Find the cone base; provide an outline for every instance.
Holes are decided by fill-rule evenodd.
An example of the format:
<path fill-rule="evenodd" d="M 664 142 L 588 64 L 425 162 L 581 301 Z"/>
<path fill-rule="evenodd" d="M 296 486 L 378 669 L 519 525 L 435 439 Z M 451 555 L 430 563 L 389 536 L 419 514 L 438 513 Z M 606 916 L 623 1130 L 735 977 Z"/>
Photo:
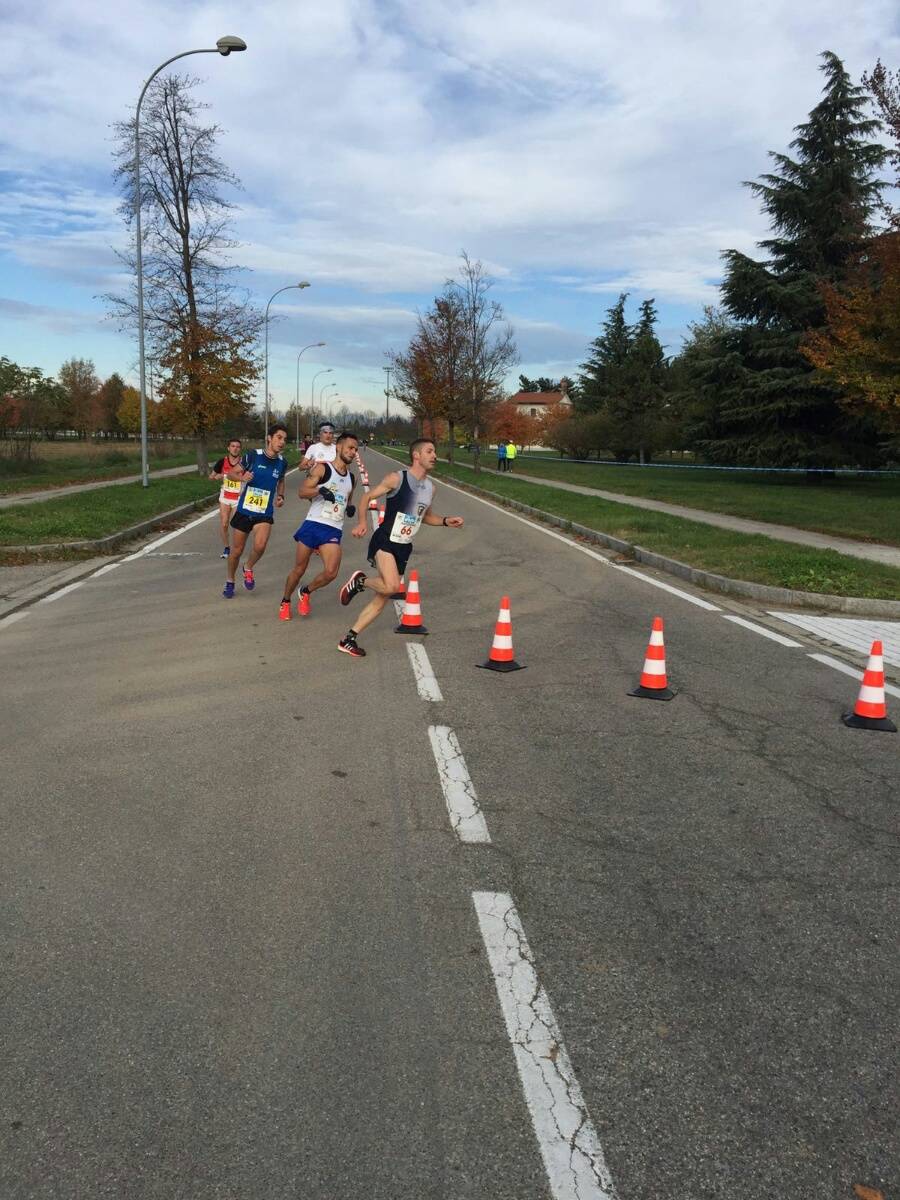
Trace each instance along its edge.
<path fill-rule="evenodd" d="M 494 661 L 488 660 L 483 663 L 476 664 L 476 667 L 502 673 L 507 673 L 527 668 L 514 660 L 506 661 Z"/>
<path fill-rule="evenodd" d="M 407 627 L 399 624 L 395 629 L 395 633 L 413 635 L 428 635 L 428 630 L 424 625 L 416 627 Z"/>
<path fill-rule="evenodd" d="M 897 732 L 897 727 L 889 718 L 872 718 L 860 716 L 849 712 L 843 714 L 841 719 L 844 724 L 851 728 L 864 729 L 878 731 Z"/>
<path fill-rule="evenodd" d="M 664 701 L 669 701 L 675 697 L 676 692 L 668 687 L 660 689 L 649 689 L 639 684 L 634 690 L 628 692 L 628 696 Z"/>

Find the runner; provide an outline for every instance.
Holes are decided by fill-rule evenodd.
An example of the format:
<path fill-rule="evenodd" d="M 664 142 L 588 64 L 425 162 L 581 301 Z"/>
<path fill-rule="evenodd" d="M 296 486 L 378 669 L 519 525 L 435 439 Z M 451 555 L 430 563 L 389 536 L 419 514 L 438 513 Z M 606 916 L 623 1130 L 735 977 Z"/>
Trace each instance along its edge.
<path fill-rule="evenodd" d="M 354 434 L 342 431 L 335 443 L 337 453 L 334 463 L 321 462 L 313 465 L 298 492 L 300 499 L 312 501 L 305 520 L 293 536 L 297 543 L 295 565 L 287 577 L 279 613 L 280 620 L 291 620 L 291 596 L 307 568 L 313 552 L 317 550 L 322 558 L 322 569 L 309 584 L 302 587 L 298 597 L 298 615 L 307 616 L 310 611 L 310 594 L 333 581 L 339 569 L 342 555 L 341 542 L 344 518 L 354 516 L 356 509 L 351 502 L 356 480 L 348 468 L 356 456 L 359 441 Z"/>
<path fill-rule="evenodd" d="M 233 438 L 227 444 L 226 455 L 214 464 L 209 474 L 210 480 L 222 480 L 219 496 L 220 530 L 223 543 L 222 559 L 228 558 L 230 550 L 228 526 L 240 496 L 244 471 L 241 454 L 241 439 Z"/>
<path fill-rule="evenodd" d="M 255 586 L 253 568 L 265 551 L 274 519 L 274 508 L 284 504 L 284 479 L 287 469 L 286 461 L 281 453 L 287 439 L 287 429 L 282 423 L 271 426 L 266 438 L 266 449 L 248 452 L 244 459 L 243 489 L 231 522 L 233 532 L 223 597 L 229 599 L 234 597 L 235 576 L 249 533 L 254 533 L 253 547 L 243 571 L 244 588 L 251 592 Z"/>
<path fill-rule="evenodd" d="M 319 440 L 308 447 L 299 465 L 300 471 L 305 471 L 318 462 L 326 462 L 331 463 L 335 461 L 337 451 L 335 441 L 335 426 L 330 422 L 322 422 L 319 427 Z"/>
<path fill-rule="evenodd" d="M 429 439 L 417 439 L 410 444 L 411 467 L 388 474 L 369 494 L 370 499 L 386 496 L 384 520 L 372 536 L 367 553 L 368 562 L 379 572 L 377 576 L 368 576 L 362 571 L 355 571 L 340 592 L 341 604 L 346 605 L 365 588 L 375 593 L 338 646 L 339 650 L 355 657 L 365 656 L 366 651 L 357 645 L 357 637 L 381 612 L 391 597 L 400 587 L 400 577 L 405 571 L 412 549 L 411 543 L 421 524 L 461 528 L 465 522 L 461 516 L 439 516 L 432 512 L 434 485 L 428 477 L 436 462 L 435 443 Z M 351 532 L 360 538 L 365 533 L 367 510 L 363 508 L 359 523 Z"/>

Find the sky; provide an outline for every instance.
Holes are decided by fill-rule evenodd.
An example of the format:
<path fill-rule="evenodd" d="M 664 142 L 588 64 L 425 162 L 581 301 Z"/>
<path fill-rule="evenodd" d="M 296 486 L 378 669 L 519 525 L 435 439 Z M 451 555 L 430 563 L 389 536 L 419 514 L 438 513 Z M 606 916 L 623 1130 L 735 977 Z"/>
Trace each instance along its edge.
<path fill-rule="evenodd" d="M 312 286 L 280 295 L 270 308 L 269 375 L 276 410 L 295 400 L 299 351 L 322 340 L 300 356 L 300 403 L 331 381 L 334 407 L 382 409 L 386 354 L 407 344 L 417 315 L 458 271 L 461 250 L 484 263 L 517 340 L 521 362 L 510 377 L 575 374 L 616 295 L 628 291 L 630 315 L 646 297 L 655 297 L 666 352 L 676 353 L 689 324 L 717 301 L 723 248 L 753 252 L 767 225 L 744 182 L 769 169 L 768 151 L 783 151 L 821 93 L 820 52 L 833 49 L 856 80 L 880 58 L 892 70 L 900 64 L 900 11 L 895 0 L 759 0 L 736 8 L 708 0 L 627 0 L 615 7 L 590 0 L 275 0 L 257 4 L 119 0 L 0 0 L 4 37 L 0 85 L 0 354 L 54 374 L 69 356 L 92 358 L 102 378 L 116 370 L 136 383 L 137 339 L 107 320 L 101 296 L 124 283 L 115 250 L 127 244 L 112 172 L 112 122 L 130 117 L 144 80 L 164 59 L 235 33 L 249 44 L 245 54 L 193 56 L 171 67 L 198 76 L 210 123 L 220 126 L 219 154 L 243 185 L 233 196 L 238 281 L 263 305 L 278 288 L 305 279 Z"/>

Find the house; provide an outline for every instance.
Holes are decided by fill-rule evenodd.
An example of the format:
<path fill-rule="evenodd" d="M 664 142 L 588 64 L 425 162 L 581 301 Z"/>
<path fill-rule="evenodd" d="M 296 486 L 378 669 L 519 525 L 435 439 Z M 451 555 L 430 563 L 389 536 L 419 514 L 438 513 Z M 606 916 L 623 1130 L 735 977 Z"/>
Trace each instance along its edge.
<path fill-rule="evenodd" d="M 565 389 L 559 391 L 545 392 L 527 392 L 521 391 L 513 395 L 510 399 L 510 403 L 515 404 L 521 414 L 531 417 L 539 417 L 550 408 L 558 404 L 572 405 Z"/>

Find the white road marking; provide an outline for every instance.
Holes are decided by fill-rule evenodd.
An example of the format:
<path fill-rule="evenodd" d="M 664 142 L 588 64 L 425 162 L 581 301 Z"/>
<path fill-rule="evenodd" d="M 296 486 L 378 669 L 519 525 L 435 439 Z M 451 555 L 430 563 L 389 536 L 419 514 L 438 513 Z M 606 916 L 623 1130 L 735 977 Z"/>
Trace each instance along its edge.
<path fill-rule="evenodd" d="M 533 955 L 511 898 L 508 893 L 474 892 L 473 900 L 520 1079 L 554 1200 L 615 1200 L 616 1195 L 596 1130 L 591 1120 L 547 994 L 537 977 Z"/>
<path fill-rule="evenodd" d="M 423 699 L 436 702 L 441 702 L 443 697 L 424 647 L 419 644 L 407 642 L 407 651 L 416 681 L 419 695 Z"/>
<path fill-rule="evenodd" d="M 150 553 L 175 538 L 219 514 L 217 506 L 207 513 L 176 530 L 151 543 L 121 560 L 125 563 L 133 561 Z"/>
<path fill-rule="evenodd" d="M 493 508 L 507 516 L 522 523 L 583 553 L 613 570 L 620 571 L 652 586 L 681 598 L 707 611 L 720 611 L 719 607 L 709 602 L 641 572 L 620 564 L 615 563 L 585 546 L 534 521 L 510 511 L 496 504 L 458 488 L 441 477 L 440 484 Z"/>
<path fill-rule="evenodd" d="M 102 567 L 91 576 L 91 578 L 95 579 L 119 567 L 122 560 L 120 560 L 106 565 Z"/>
<path fill-rule="evenodd" d="M 67 585 L 55 592 L 37 601 L 38 604 L 44 604 L 52 602 L 70 593 L 83 585 L 87 580 L 80 580 Z"/>
<path fill-rule="evenodd" d="M 11 614 L 1 619 L 0 620 L 0 627 L 3 627 L 19 621 L 28 616 L 28 610 L 23 610 Z"/>
<path fill-rule="evenodd" d="M 452 826 L 460 841 L 466 843 L 490 843 L 490 837 L 484 817 L 478 805 L 476 794 L 456 736 L 450 728 L 445 726 L 430 726 L 428 731 Z"/>
<path fill-rule="evenodd" d="M 824 654 L 810 653 L 809 657 L 859 681 L 863 680 L 864 672 L 848 664 Z M 900 699 L 900 689 L 885 682 L 885 692 Z"/>
<path fill-rule="evenodd" d="M 723 614 L 724 618 L 734 623 L 753 631 L 778 643 L 784 646 L 792 648 L 802 648 L 801 644 L 786 637 L 774 631 L 758 625 L 734 614 Z"/>

